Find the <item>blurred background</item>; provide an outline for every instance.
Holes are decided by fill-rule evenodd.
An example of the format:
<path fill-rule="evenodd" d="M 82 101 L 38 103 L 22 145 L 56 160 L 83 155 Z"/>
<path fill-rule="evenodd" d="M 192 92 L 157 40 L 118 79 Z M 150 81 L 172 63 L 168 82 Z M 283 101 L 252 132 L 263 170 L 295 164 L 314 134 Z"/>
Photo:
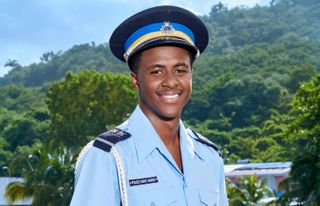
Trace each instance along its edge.
<path fill-rule="evenodd" d="M 230 0 L 220 1 L 210 0 L 142 1 L 130 0 L 37 1 L 1 0 L 0 7 L 0 190 L 4 195 L 0 195 L 0 205 L 68 205 L 72 194 L 74 165 L 80 149 L 91 139 L 125 120 L 137 105 L 137 95 L 131 85 L 127 66 L 114 58 L 108 47 L 109 36 L 119 23 L 138 11 L 157 5 L 169 4 L 184 7 L 199 15 L 209 28 L 210 44 L 194 65 L 193 96 L 184 110 L 183 122 L 220 146 L 224 158 L 229 200 L 229 205 L 319 205 L 320 199 L 320 13 L 320 2 L 316 0 L 263 0 L 241 1 Z"/>

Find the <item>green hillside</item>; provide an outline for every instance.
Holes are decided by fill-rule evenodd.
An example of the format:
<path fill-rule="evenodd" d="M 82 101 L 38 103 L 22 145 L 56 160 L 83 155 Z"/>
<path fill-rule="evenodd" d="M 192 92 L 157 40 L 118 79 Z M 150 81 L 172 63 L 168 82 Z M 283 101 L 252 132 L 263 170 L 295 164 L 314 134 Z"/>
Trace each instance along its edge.
<path fill-rule="evenodd" d="M 223 4 L 213 5 L 210 14 L 201 17 L 209 28 L 210 42 L 207 49 L 194 65 L 193 96 L 184 111 L 184 120 L 186 124 L 210 139 L 221 147 L 225 163 L 234 163 L 239 159 L 249 159 L 253 162 L 293 161 L 294 165 L 292 174 L 304 199 L 309 198 L 308 194 L 320 194 L 319 183 L 311 179 L 319 179 L 320 129 L 320 98 L 320 0 L 272 0 L 269 6 L 263 7 L 227 9 Z M 136 94 L 130 83 L 127 66 L 114 58 L 106 44 L 97 45 L 90 43 L 75 46 L 64 52 L 49 52 L 42 55 L 40 63 L 22 66 L 12 59 L 6 65 L 12 68 L 9 73 L 0 79 L 0 169 L 0 176 L 23 176 L 40 188 L 42 181 L 56 189 L 48 191 L 42 187 L 44 193 L 54 194 L 50 200 L 46 199 L 39 193 L 39 201 L 50 201 L 55 205 L 67 205 L 71 194 L 73 165 L 80 148 L 97 134 L 122 122 L 137 104 Z M 55 179 L 47 179 L 47 173 L 54 174 Z M 293 173 L 305 168 L 306 174 Z M 308 188 L 302 192 L 301 185 L 308 184 Z M 300 175 L 306 178 L 299 179 Z"/>
<path fill-rule="evenodd" d="M 60 79 L 64 77 L 67 71 L 72 71 L 77 73 L 86 70 L 91 69 L 100 71 L 124 72 L 127 70 L 125 65 L 118 62 L 114 57 L 106 44 L 96 45 L 93 43 L 88 44 L 76 45 L 64 52 L 52 53 L 54 52 L 48 52 L 42 55 L 40 63 L 36 63 L 23 67 L 16 63 L 11 65 L 12 69 L 9 73 L 0 79 L 0 85 L 15 84 L 21 84 L 30 87 L 38 87 L 43 85 Z"/>

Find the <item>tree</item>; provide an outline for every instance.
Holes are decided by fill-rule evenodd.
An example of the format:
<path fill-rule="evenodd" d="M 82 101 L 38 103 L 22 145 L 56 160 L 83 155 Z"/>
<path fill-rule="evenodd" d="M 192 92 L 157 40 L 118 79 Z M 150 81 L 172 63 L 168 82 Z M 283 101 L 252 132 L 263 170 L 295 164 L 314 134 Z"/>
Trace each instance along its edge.
<path fill-rule="evenodd" d="M 28 198 L 32 198 L 32 206 L 43 206 L 68 205 L 71 199 L 73 190 L 73 165 L 75 161 L 75 157 L 71 151 L 61 146 L 56 148 L 54 152 L 50 150 L 45 143 L 37 142 L 31 147 L 21 147 L 19 148 L 11 161 L 10 169 L 15 169 L 19 165 L 20 169 L 22 166 L 22 175 L 24 179 L 24 182 L 13 182 L 8 185 L 5 190 L 5 196 L 8 200 L 8 204 L 12 205 L 14 202 Z"/>
<path fill-rule="evenodd" d="M 44 138 L 46 133 L 46 129 L 48 128 L 48 122 L 40 122 L 28 117 L 19 117 L 11 122 L 6 126 L 2 132 L 2 134 L 6 139 L 9 144 L 8 150 L 14 151 L 18 145 L 27 145 L 31 146 L 33 142 L 37 139 L 42 139 Z"/>
<path fill-rule="evenodd" d="M 51 52 L 44 53 L 40 59 L 42 62 L 47 62 L 47 63 L 58 57 L 60 54 L 60 52 L 56 54 L 55 53 L 51 51 Z"/>
<path fill-rule="evenodd" d="M 18 66 L 19 66 L 18 62 L 19 61 L 15 60 L 8 59 L 8 60 L 5 64 L 4 66 L 6 67 L 10 67 L 14 68 Z"/>
<path fill-rule="evenodd" d="M 89 138 L 91 138 L 120 123 L 124 120 L 137 104 L 136 93 L 131 85 L 129 77 L 123 74 L 101 73 L 91 71 L 87 71 L 79 74 L 68 73 L 64 80 L 53 84 L 49 90 L 47 103 L 51 114 L 52 124 L 51 122 L 52 137 L 52 141 L 63 144 L 67 146 L 76 148 L 85 145 Z"/>
<path fill-rule="evenodd" d="M 5 139 L 1 135 L 0 138 L 0 177 L 3 176 L 10 176 L 12 175 L 12 171 L 8 168 L 7 164 L 9 160 L 11 157 L 12 153 L 9 151 L 4 148 L 8 145 L 8 144 Z"/>
<path fill-rule="evenodd" d="M 320 75 L 318 75 L 309 82 L 301 85 L 292 104 L 292 109 L 290 113 L 292 120 L 288 127 L 288 130 L 286 131 L 288 146 L 293 148 L 292 152 L 293 160 L 293 165 L 291 169 L 289 183 L 297 185 L 283 197 L 283 200 L 298 198 L 299 202 L 304 202 L 304 205 L 317 205 L 320 201 L 320 125 Z"/>
<path fill-rule="evenodd" d="M 276 82 L 270 79 L 265 79 L 259 75 L 244 75 L 240 77 L 229 79 L 227 77 L 226 81 L 214 81 L 205 88 L 200 95 L 197 99 L 205 99 L 201 101 L 209 102 L 202 107 L 199 108 L 206 112 L 201 113 L 202 119 L 207 119 L 211 117 L 216 118 L 226 117 L 233 128 L 244 127 L 251 125 L 259 125 L 270 117 L 270 108 L 277 108 L 281 99 L 282 87 Z M 196 106 L 198 101 L 192 100 L 189 106 Z M 190 113 L 192 114 L 196 112 L 189 112 L 194 108 L 187 108 L 187 114 Z M 221 126 L 214 129 L 225 130 Z M 196 117 L 200 115 L 199 114 L 194 116 Z"/>
<path fill-rule="evenodd" d="M 227 6 L 226 8 L 220 1 L 218 4 L 212 6 L 211 9 L 210 16 L 214 16 L 223 11 L 226 11 L 227 10 Z"/>
<path fill-rule="evenodd" d="M 271 203 L 269 204 L 265 204 L 261 203 L 261 200 L 267 197 L 272 197 L 274 196 L 272 191 L 267 187 L 263 179 L 259 179 L 254 173 L 254 175 L 246 177 L 240 177 L 237 184 L 232 183 L 228 183 L 227 185 L 227 189 L 229 198 L 229 205 L 232 206 L 254 206 L 271 205 Z"/>
<path fill-rule="evenodd" d="M 32 110 L 44 109 L 46 108 L 45 101 L 45 93 L 38 88 L 29 88 L 19 85 L 11 84 L 13 85 L 9 85 L 1 87 L 0 88 L 0 106 L 1 106 L 10 110 L 17 111 L 15 112 L 22 113 Z"/>

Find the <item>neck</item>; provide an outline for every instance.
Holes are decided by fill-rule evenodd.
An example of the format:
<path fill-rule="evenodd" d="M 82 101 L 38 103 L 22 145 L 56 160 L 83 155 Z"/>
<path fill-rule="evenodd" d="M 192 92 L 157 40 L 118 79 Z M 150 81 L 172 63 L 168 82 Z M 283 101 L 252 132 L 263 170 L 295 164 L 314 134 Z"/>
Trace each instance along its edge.
<path fill-rule="evenodd" d="M 146 116 L 149 120 L 157 132 L 159 136 L 165 144 L 168 148 L 169 147 L 177 143 L 179 143 L 179 131 L 180 115 L 174 118 L 165 118 L 155 114 L 156 113 L 151 112 L 148 110 L 146 110 L 142 107 L 140 107 L 142 111 Z"/>
<path fill-rule="evenodd" d="M 159 136 L 167 147 L 169 147 L 177 144 L 178 143 L 179 145 L 179 126 L 180 118 L 178 118 L 167 120 L 169 119 L 164 120 L 155 116 L 147 116 L 153 126 L 157 132 Z"/>
<path fill-rule="evenodd" d="M 146 111 L 142 110 L 143 112 L 149 120 L 157 132 L 159 136 L 171 154 L 181 172 L 183 172 L 182 160 L 180 148 L 179 128 L 180 116 L 176 118 L 162 118 L 158 116 L 153 113 Z"/>

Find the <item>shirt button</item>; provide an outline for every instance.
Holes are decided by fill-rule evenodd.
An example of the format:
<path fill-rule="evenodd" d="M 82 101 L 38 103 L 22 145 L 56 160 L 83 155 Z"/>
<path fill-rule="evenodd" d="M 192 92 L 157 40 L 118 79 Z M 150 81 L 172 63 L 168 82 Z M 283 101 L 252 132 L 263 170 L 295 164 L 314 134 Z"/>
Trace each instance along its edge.
<path fill-rule="evenodd" d="M 150 206 L 155 206 L 155 203 L 153 202 L 151 202 Z"/>
<path fill-rule="evenodd" d="M 184 188 L 187 188 L 188 186 L 188 184 L 186 182 L 184 185 Z"/>

